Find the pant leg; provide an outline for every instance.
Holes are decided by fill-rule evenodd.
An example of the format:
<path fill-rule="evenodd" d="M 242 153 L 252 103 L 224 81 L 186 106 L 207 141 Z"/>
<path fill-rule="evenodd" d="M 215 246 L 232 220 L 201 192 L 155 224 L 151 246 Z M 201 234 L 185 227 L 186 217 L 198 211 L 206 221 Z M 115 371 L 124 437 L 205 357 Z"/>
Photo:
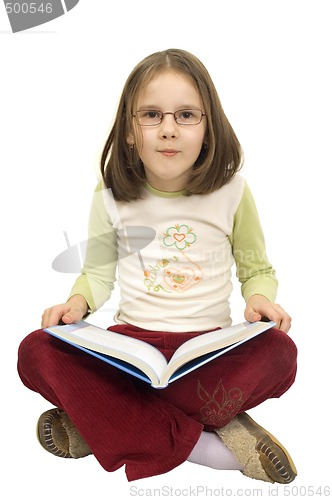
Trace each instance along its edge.
<path fill-rule="evenodd" d="M 189 456 L 201 433 L 203 425 L 189 417 L 170 402 L 163 400 L 157 396 L 157 391 L 150 390 L 148 385 L 69 345 L 47 334 L 41 330 L 37 330 L 24 339 L 19 347 L 18 370 L 22 381 L 28 388 L 37 392 L 54 405 L 66 411 L 99 462 L 108 471 L 113 471 L 125 464 L 128 481 L 167 472 L 184 462 Z"/>
<path fill-rule="evenodd" d="M 282 332 L 272 329 L 191 373 L 162 390 L 156 390 L 124 373 L 40 331 L 34 332 L 22 342 L 19 352 L 19 372 L 23 382 L 31 389 L 37 391 L 53 404 L 66 411 L 103 467 L 111 472 L 125 464 L 127 477 L 131 480 L 167 472 L 186 460 L 197 441 L 203 427 L 210 429 L 226 425 L 236 414 L 258 405 L 268 398 L 278 397 L 286 391 L 294 381 L 296 370 L 296 347 L 289 337 Z M 195 334 L 179 334 L 160 332 L 149 332 L 125 325 L 110 329 L 145 340 L 158 347 L 168 359 L 180 344 Z"/>
<path fill-rule="evenodd" d="M 292 339 L 285 333 L 275 328 L 273 328 L 260 335 L 170 384 L 167 388 L 161 390 L 149 389 L 161 399 L 170 403 L 195 421 L 203 423 L 206 430 L 211 430 L 224 426 L 237 414 L 248 410 L 271 398 L 278 398 L 288 390 L 295 380 L 297 368 L 297 349 Z M 169 359 L 177 348 L 185 341 L 201 333 L 149 332 L 130 325 L 115 325 L 111 330 L 147 341 L 156 347 Z"/>
<path fill-rule="evenodd" d="M 297 349 L 291 338 L 283 332 L 273 328 L 212 361 L 171 384 L 165 389 L 158 392 L 159 397 L 171 403 L 193 419 L 202 422 L 207 430 L 225 426 L 235 415 L 258 405 L 270 398 L 278 398 L 289 389 L 295 379 L 297 367 Z M 172 345 L 174 341 L 171 337 L 169 341 Z"/>

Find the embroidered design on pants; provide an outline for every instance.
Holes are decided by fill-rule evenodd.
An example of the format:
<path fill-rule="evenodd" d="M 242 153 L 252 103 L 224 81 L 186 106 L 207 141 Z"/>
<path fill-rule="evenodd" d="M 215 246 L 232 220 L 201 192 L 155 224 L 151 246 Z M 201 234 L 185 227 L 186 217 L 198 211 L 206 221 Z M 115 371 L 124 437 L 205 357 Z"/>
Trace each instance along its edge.
<path fill-rule="evenodd" d="M 244 403 L 242 391 L 238 388 L 232 388 L 227 391 L 223 385 L 221 378 L 211 395 L 202 385 L 198 380 L 197 393 L 198 396 L 204 403 L 200 410 L 202 424 L 209 425 L 220 427 L 229 422 L 237 413 Z"/>

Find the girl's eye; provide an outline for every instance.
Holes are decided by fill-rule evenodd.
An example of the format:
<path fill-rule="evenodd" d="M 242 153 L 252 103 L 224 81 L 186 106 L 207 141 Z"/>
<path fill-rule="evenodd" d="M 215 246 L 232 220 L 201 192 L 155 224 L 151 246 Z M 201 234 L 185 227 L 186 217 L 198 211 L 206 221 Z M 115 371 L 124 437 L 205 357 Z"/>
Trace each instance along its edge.
<path fill-rule="evenodd" d="M 145 119 L 152 119 L 150 120 L 160 119 L 160 113 L 157 111 L 147 111 L 143 113 L 142 117 Z"/>
<path fill-rule="evenodd" d="M 176 114 L 176 119 L 178 124 L 180 124 L 187 125 L 185 124 L 192 125 L 199 124 L 202 118 L 202 113 L 200 110 L 190 109 L 187 109 L 183 110 L 179 110 Z"/>
<path fill-rule="evenodd" d="M 162 114 L 160 111 L 154 110 L 140 110 L 142 111 L 138 111 L 136 117 L 137 115 L 138 123 L 141 125 L 157 125 L 161 123 L 162 119 Z"/>
<path fill-rule="evenodd" d="M 144 125 L 148 126 L 149 125 L 153 126 L 154 125 L 158 125 L 161 123 L 163 114 L 159 111 L 155 110 L 139 110 L 141 111 L 137 111 L 136 115 L 135 115 L 139 125 Z"/>
<path fill-rule="evenodd" d="M 181 112 L 181 113 L 179 117 L 181 119 L 187 120 L 191 120 L 193 118 L 194 114 L 192 111 L 185 111 Z"/>

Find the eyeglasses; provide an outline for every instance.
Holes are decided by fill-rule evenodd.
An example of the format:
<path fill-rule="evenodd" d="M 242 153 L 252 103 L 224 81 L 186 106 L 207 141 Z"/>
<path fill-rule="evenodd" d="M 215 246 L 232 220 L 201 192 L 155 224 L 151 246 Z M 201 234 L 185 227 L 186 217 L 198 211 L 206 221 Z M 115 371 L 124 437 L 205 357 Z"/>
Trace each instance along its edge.
<path fill-rule="evenodd" d="M 197 125 L 201 123 L 202 117 L 206 115 L 206 113 L 204 113 L 200 110 L 196 109 L 181 109 L 183 110 L 178 110 L 173 113 L 171 112 L 163 112 L 155 110 L 141 110 L 137 111 L 132 116 L 136 118 L 137 123 L 141 126 L 154 126 L 159 125 L 162 121 L 165 115 L 169 114 L 173 115 L 175 120 L 177 124 L 182 125 Z"/>

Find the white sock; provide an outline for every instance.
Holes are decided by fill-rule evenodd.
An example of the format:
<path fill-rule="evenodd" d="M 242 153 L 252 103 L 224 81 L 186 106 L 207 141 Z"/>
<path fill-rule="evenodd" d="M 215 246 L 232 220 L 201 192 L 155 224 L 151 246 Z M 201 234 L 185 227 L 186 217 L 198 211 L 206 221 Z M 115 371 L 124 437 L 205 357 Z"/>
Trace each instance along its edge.
<path fill-rule="evenodd" d="M 203 431 L 200 437 L 187 460 L 190 462 L 202 465 L 219 470 L 242 470 L 243 468 L 233 453 L 214 432 L 209 432 Z"/>

